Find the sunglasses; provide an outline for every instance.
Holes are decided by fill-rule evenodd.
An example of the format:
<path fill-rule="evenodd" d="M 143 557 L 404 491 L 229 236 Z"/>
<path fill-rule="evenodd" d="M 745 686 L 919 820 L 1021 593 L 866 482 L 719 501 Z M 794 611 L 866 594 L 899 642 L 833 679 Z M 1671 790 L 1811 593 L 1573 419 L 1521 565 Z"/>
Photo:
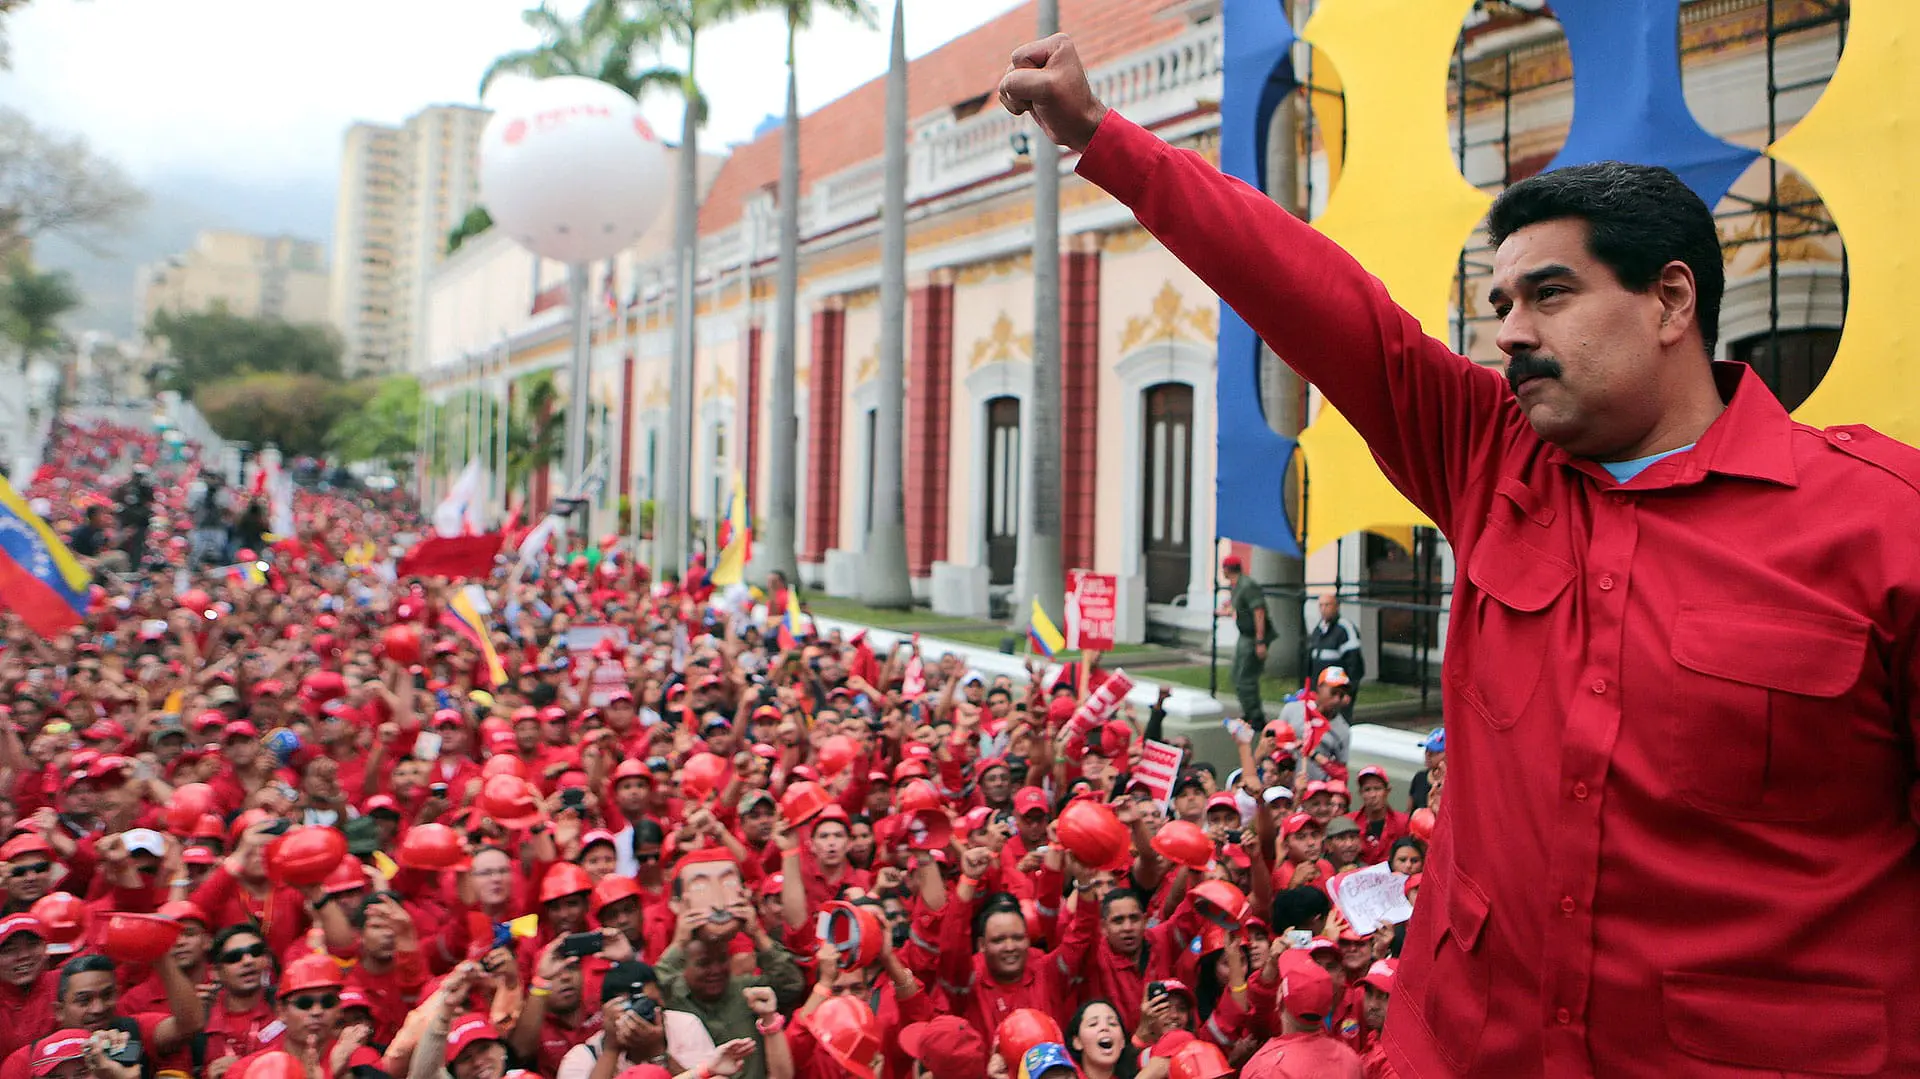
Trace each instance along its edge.
<path fill-rule="evenodd" d="M 249 946 L 232 948 L 224 951 L 218 956 L 218 962 L 223 965 L 230 965 L 251 958 L 265 958 L 268 954 L 268 949 L 264 943 L 258 942 Z"/>
<path fill-rule="evenodd" d="M 13 866 L 10 871 L 10 877 L 17 878 L 50 872 L 52 867 L 51 862 L 40 862 Z"/>
<path fill-rule="evenodd" d="M 324 1010 L 336 1008 L 340 1002 L 339 994 L 309 995 L 304 994 L 287 999 L 286 1003 L 294 1009 L 299 1011 Z"/>

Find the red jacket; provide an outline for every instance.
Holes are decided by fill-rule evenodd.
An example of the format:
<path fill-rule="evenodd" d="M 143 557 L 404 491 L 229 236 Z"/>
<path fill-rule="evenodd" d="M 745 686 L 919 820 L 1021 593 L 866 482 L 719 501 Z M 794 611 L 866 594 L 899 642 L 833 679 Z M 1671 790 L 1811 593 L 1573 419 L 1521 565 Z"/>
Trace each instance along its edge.
<path fill-rule="evenodd" d="M 1381 829 L 1377 836 L 1370 834 L 1372 824 L 1363 808 L 1348 814 L 1360 829 L 1362 840 L 1359 863 L 1369 865 L 1387 860 L 1396 841 L 1411 834 L 1409 815 L 1388 808 L 1380 825 Z"/>
<path fill-rule="evenodd" d="M 1811 1060 L 1831 1073 L 1920 1075 L 1920 866 L 1914 792 L 1920 788 L 1920 557 L 1920 453 L 1864 427 L 1817 428 L 1793 421 L 1754 371 L 1734 363 L 1707 369 L 1723 409 L 1689 447 L 1624 482 L 1536 434 L 1503 374 L 1453 354 L 1346 252 L 1255 190 L 1109 112 L 1077 168 L 1112 194 L 1338 409 L 1395 487 L 1449 536 L 1459 567 L 1447 640 L 1448 788 L 1395 986 L 1387 1050 L 1405 1075 L 1677 1075 Z M 1438 308 L 1444 278 L 1393 284 Z M 1819 1000 L 1818 1029 L 1779 1019 Z"/>
<path fill-rule="evenodd" d="M 1123 1025 L 1129 1032 L 1137 1028 L 1146 983 L 1176 977 L 1176 964 L 1184 949 L 1187 935 L 1176 931 L 1174 919 L 1164 920 L 1147 929 L 1139 955 L 1130 959 L 1114 951 L 1101 927 L 1099 905 L 1088 895 L 1076 901 L 1073 915 L 1066 919 L 1060 951 L 1061 961 L 1079 985 L 1074 1004 L 1094 999 L 1107 999 L 1119 1013 Z"/>
<path fill-rule="evenodd" d="M 369 1000 L 374 1021 L 374 1042 L 383 1045 L 389 1042 L 398 1032 L 407 1015 L 422 1000 L 422 990 L 429 977 L 427 962 L 421 949 L 396 950 L 392 964 L 385 972 L 373 973 L 360 963 L 356 963 L 348 973 L 347 984 L 361 990 Z"/>
<path fill-rule="evenodd" d="M 288 885 L 272 885 L 265 901 L 256 900 L 228 870 L 224 863 L 214 866 L 190 898 L 209 916 L 213 925 L 230 925 L 250 921 L 260 924 L 265 941 L 274 956 L 284 956 L 310 926 L 303 896 Z"/>
<path fill-rule="evenodd" d="M 1058 949 L 1050 953 L 1031 948 L 1020 980 L 1002 984 L 989 973 L 985 955 L 976 952 L 971 928 L 980 897 L 965 901 L 950 895 L 942 917 L 939 962 L 940 988 L 950 1004 L 948 1012 L 966 1018 L 990 1043 L 1000 1022 L 1014 1010 L 1033 1007 L 1051 1015 L 1064 1026 L 1075 1009 L 1073 975 L 1065 969 Z"/>

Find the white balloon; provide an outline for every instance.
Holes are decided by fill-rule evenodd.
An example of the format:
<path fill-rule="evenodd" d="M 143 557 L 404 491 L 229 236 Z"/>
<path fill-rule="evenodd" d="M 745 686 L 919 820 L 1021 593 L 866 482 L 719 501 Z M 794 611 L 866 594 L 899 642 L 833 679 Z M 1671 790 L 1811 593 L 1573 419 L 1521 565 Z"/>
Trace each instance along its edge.
<path fill-rule="evenodd" d="M 564 75 L 513 88 L 489 121 L 482 135 L 479 169 L 480 197 L 498 227 L 533 253 L 562 262 L 588 262 L 612 257 L 638 240 L 656 218 L 666 202 L 669 179 L 665 150 L 634 99 L 602 81 Z"/>

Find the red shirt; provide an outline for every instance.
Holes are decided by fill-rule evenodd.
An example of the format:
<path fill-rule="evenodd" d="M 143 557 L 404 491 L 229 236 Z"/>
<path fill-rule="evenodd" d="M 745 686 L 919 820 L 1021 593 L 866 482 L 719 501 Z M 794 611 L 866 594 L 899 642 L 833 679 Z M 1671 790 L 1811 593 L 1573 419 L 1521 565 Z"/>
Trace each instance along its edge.
<path fill-rule="evenodd" d="M 1376 837 L 1369 832 L 1374 822 L 1369 820 L 1363 808 L 1348 815 L 1359 826 L 1362 842 L 1359 862 L 1363 865 L 1370 865 L 1387 860 L 1396 841 L 1411 834 L 1409 815 L 1388 809 L 1379 825 L 1380 831 Z"/>
<path fill-rule="evenodd" d="M 25 991 L 7 983 L 0 983 L 0 1058 L 29 1045 L 35 1040 L 53 1031 L 53 1007 L 59 974 L 57 967 L 50 959 L 48 969 Z"/>
<path fill-rule="evenodd" d="M 1864 427 L 1819 429 L 1794 422 L 1747 367 L 1722 363 L 1712 371 L 1726 408 L 1691 449 L 1659 461 L 1622 486 L 1595 462 L 1574 458 L 1534 434 L 1500 371 L 1469 363 L 1429 337 L 1349 255 L 1261 194 L 1110 113 L 1078 168 L 1114 194 L 1350 420 L 1392 483 L 1447 533 L 1461 569 L 1453 597 L 1444 678 L 1451 780 L 1397 982 L 1387 1050 L 1407 1076 L 1685 1074 L 1713 1065 L 1767 1069 L 1809 1059 L 1834 1072 L 1920 1075 L 1920 875 L 1915 714 L 1919 706 L 1920 454 Z M 1823 1001 L 1819 1036 L 1778 1018 L 1807 1000 Z"/>
<path fill-rule="evenodd" d="M 348 985 L 360 989 L 369 1000 L 374 1021 L 374 1042 L 383 1045 L 391 1041 L 398 1032 L 408 1013 L 420 1003 L 422 989 L 429 977 L 427 962 L 421 950 L 417 949 L 404 951 L 396 950 L 391 966 L 385 971 L 377 974 L 370 971 L 362 963 L 356 963 L 348 974 Z"/>
<path fill-rule="evenodd" d="M 309 922 L 303 898 L 293 888 L 283 885 L 272 885 L 265 901 L 256 900 L 222 864 L 213 867 L 190 898 L 209 915 L 214 925 L 230 925 L 250 921 L 260 925 L 267 945 L 275 956 L 284 956 L 308 928 Z"/>
<path fill-rule="evenodd" d="M 951 895 L 942 915 L 939 961 L 939 985 L 950 1005 L 948 1012 L 968 1020 L 989 1043 L 1003 1018 L 1019 1008 L 1035 1008 L 1052 1016 L 1064 1027 L 1075 1008 L 1073 977 L 1062 965 L 1059 952 L 1047 953 L 1031 948 L 1019 981 L 1001 983 L 989 972 L 985 955 L 975 951 L 971 928 L 981 897 L 964 902 Z"/>
<path fill-rule="evenodd" d="M 1090 894 L 1076 900 L 1074 912 L 1067 918 L 1062 933 L 1061 960 L 1079 984 L 1075 1003 L 1104 998 L 1113 1004 L 1127 1030 L 1137 1030 L 1146 982 L 1176 978 L 1176 965 L 1186 935 L 1176 933 L 1176 919 L 1164 920 L 1146 930 L 1139 957 L 1126 957 L 1114 951 L 1101 926 L 1099 905 Z"/>
<path fill-rule="evenodd" d="M 250 1010 L 231 1012 L 223 993 L 208 1011 L 206 1031 L 209 1037 L 205 1059 L 210 1062 L 228 1056 L 239 1058 L 278 1047 L 286 1026 L 262 996 Z"/>
<path fill-rule="evenodd" d="M 1360 1059 L 1353 1051 L 1329 1035 L 1317 1031 L 1270 1038 L 1240 1070 L 1240 1079 L 1365 1079 Z"/>

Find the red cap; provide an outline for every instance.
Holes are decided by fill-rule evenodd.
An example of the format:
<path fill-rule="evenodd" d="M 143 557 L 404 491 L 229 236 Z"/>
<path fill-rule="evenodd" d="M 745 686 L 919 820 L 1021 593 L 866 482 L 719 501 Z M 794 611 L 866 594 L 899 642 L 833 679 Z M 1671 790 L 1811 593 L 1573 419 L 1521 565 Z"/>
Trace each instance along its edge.
<path fill-rule="evenodd" d="M 1230 554 L 1223 559 L 1222 564 L 1223 570 L 1238 571 L 1242 570 L 1244 565 L 1243 560 L 1237 555 Z"/>
<path fill-rule="evenodd" d="M 203 846 L 191 846 L 184 849 L 182 853 L 182 860 L 184 864 L 198 866 L 211 866 L 217 864 L 220 859 L 211 849 Z"/>
<path fill-rule="evenodd" d="M 0 944 L 20 933 L 30 933 L 44 940 L 47 938 L 47 931 L 39 919 L 28 913 L 16 913 L 0 919 Z"/>
<path fill-rule="evenodd" d="M 1290 836 L 1308 827 L 1320 828 L 1324 827 L 1314 817 L 1304 812 L 1297 812 L 1287 817 L 1282 826 L 1282 835 Z"/>
<path fill-rule="evenodd" d="M 35 1077 L 43 1077 L 49 1075 L 61 1064 L 68 1061 L 83 1059 L 90 1036 L 90 1031 L 74 1028 L 69 1028 L 54 1032 L 32 1044 L 28 1061 L 31 1075 Z"/>
<path fill-rule="evenodd" d="M 1315 962 L 1305 956 L 1290 962 L 1283 962 L 1281 966 L 1281 982 L 1280 1005 L 1287 1013 L 1304 1022 L 1317 1022 L 1326 1018 L 1333 1009 L 1333 987 L 1330 975 Z"/>
<path fill-rule="evenodd" d="M 372 1010 L 373 1004 L 363 991 L 354 987 L 346 987 L 340 994 L 339 1009 L 360 1008 Z"/>
<path fill-rule="evenodd" d="M 399 807 L 397 802 L 391 795 L 379 794 L 368 798 L 364 805 L 364 813 L 369 814 L 384 811 L 399 814 Z"/>
<path fill-rule="evenodd" d="M 776 873 L 764 877 L 756 889 L 756 893 L 763 897 L 781 894 L 784 883 L 784 874 Z"/>
<path fill-rule="evenodd" d="M 503 1038 L 485 1014 L 472 1013 L 462 1017 L 454 1023 L 447 1036 L 446 1058 L 450 1065 L 469 1048 L 480 1042 L 489 1041 L 500 1042 Z"/>
<path fill-rule="evenodd" d="M 1050 812 L 1051 804 L 1045 792 L 1041 788 L 1028 786 L 1016 791 L 1013 797 L 1013 806 L 1016 816 L 1024 816 L 1032 812 Z"/>
<path fill-rule="evenodd" d="M 222 732 L 223 741 L 238 738 L 257 738 L 259 733 L 256 727 L 250 722 L 246 720 L 236 720 L 224 726 Z"/>
<path fill-rule="evenodd" d="M 986 1043 L 969 1021 L 953 1015 L 940 1015 L 928 1021 L 909 1024 L 899 1033 L 899 1043 L 911 1059 L 918 1061 L 932 1079 L 979 1079 L 987 1073 L 989 1051 Z"/>
<path fill-rule="evenodd" d="M 1208 813 L 1217 808 L 1232 810 L 1236 815 L 1240 813 L 1240 808 L 1237 798 L 1233 793 L 1226 791 L 1221 791 L 1210 796 L 1205 807 Z"/>
<path fill-rule="evenodd" d="M 53 849 L 46 839 L 37 832 L 27 831 L 13 837 L 0 846 L 0 861 L 11 861 L 30 854 L 54 854 Z"/>
<path fill-rule="evenodd" d="M 283 997 L 293 992 L 321 988 L 339 988 L 344 986 L 346 979 L 340 967 L 332 958 L 324 954 L 316 954 L 304 957 L 287 965 L 278 987 L 278 994 Z"/>
<path fill-rule="evenodd" d="M 1374 962 L 1359 982 L 1363 985 L 1387 993 L 1392 993 L 1397 974 L 1398 959 L 1388 958 Z"/>
<path fill-rule="evenodd" d="M 1378 766 L 1368 766 L 1360 770 L 1355 777 L 1355 785 L 1357 786 L 1367 778 L 1376 778 L 1389 787 L 1391 786 L 1391 782 L 1385 770 Z"/>
<path fill-rule="evenodd" d="M 211 927 L 214 923 L 200 906 L 190 900 L 174 900 L 161 905 L 156 912 L 160 917 L 167 918 L 178 922 L 197 921 L 204 927 Z"/>

